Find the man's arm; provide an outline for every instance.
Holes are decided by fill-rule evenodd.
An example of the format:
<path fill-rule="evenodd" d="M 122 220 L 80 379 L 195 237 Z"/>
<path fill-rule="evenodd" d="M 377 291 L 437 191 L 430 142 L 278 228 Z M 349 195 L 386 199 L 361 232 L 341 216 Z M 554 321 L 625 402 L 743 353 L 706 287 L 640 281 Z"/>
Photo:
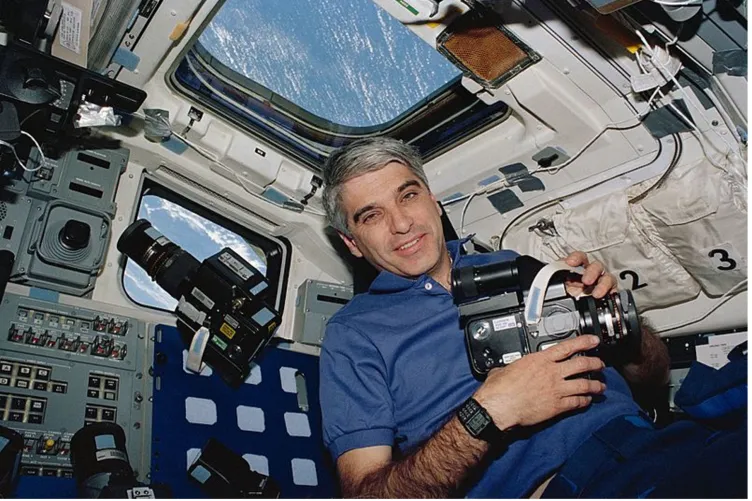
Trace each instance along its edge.
<path fill-rule="evenodd" d="M 667 347 L 657 334 L 653 333 L 647 326 L 643 325 L 641 333 L 641 343 L 639 351 L 630 360 L 626 360 L 620 371 L 625 378 L 632 383 L 659 386 L 667 384 L 669 380 L 670 358 Z"/>
<path fill-rule="evenodd" d="M 392 461 L 392 452 L 390 447 L 382 446 L 351 450 L 341 456 L 337 461 L 343 497 L 388 498 L 442 498 L 453 497 L 469 471 L 478 464 L 488 449 L 488 444 L 469 435 L 454 416 L 450 421 L 414 453 L 399 461 Z"/>
<path fill-rule="evenodd" d="M 487 411 L 499 429 L 504 430 L 517 426 L 531 426 L 545 421 L 560 414 L 589 405 L 593 395 L 605 392 L 605 385 L 598 381 L 582 378 L 570 379 L 574 375 L 603 369 L 604 363 L 598 358 L 583 356 L 571 358 L 574 353 L 590 350 L 599 344 L 596 336 L 580 336 L 560 343 L 545 351 L 531 354 L 503 368 L 490 371 L 486 380 L 473 396 Z M 355 449 L 342 454 L 337 462 L 344 497 L 412 498 L 438 497 L 445 498 L 455 496 L 459 487 L 488 451 L 488 444 L 469 435 L 457 418 L 453 416 L 446 424 L 418 449 L 403 459 L 392 461 L 390 447 L 383 446 Z"/>

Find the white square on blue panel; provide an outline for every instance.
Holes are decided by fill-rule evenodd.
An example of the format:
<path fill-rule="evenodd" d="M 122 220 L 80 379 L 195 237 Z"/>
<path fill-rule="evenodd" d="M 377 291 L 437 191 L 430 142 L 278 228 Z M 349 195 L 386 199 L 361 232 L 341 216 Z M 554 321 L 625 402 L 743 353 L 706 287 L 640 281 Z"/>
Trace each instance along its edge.
<path fill-rule="evenodd" d="M 288 367 L 280 367 L 280 374 L 281 384 L 283 391 L 290 393 L 297 393 L 297 388 L 295 378 L 295 374 L 297 373 L 297 369 Z"/>
<path fill-rule="evenodd" d="M 254 363 L 251 363 L 250 366 L 251 367 L 250 374 L 244 382 L 247 384 L 251 384 L 256 385 L 260 384 L 262 380 L 261 367 Z"/>
<path fill-rule="evenodd" d="M 184 349 L 182 354 L 183 360 L 183 369 L 185 373 L 194 375 L 198 375 L 208 377 L 212 375 L 213 371 L 207 364 L 203 363 L 203 367 L 199 374 L 188 369 L 186 363 L 187 365 L 187 358 L 188 352 Z"/>
<path fill-rule="evenodd" d="M 261 432 L 265 431 L 265 420 L 264 411 L 260 408 L 256 407 L 244 406 L 237 406 L 237 423 L 240 430 L 246 431 Z"/>
<path fill-rule="evenodd" d="M 248 453 L 242 456 L 245 461 L 249 464 L 250 468 L 254 471 L 264 475 L 269 476 L 269 468 L 268 459 L 264 456 L 256 455 Z"/>
<path fill-rule="evenodd" d="M 186 465 L 186 469 L 190 468 L 190 467 L 195 461 L 198 457 L 200 455 L 201 449 L 197 448 L 191 448 L 186 451 L 186 458 L 187 462 Z"/>
<path fill-rule="evenodd" d="M 212 425 L 217 422 L 217 410 L 216 405 L 212 400 L 194 397 L 187 397 L 185 402 L 186 406 L 186 418 L 189 423 L 197 424 Z"/>
<path fill-rule="evenodd" d="M 311 431 L 308 416 L 303 413 L 286 412 L 284 415 L 285 423 L 287 431 L 290 436 L 311 437 Z"/>
<path fill-rule="evenodd" d="M 318 484 L 315 462 L 309 459 L 294 458 L 291 462 L 292 467 L 293 481 L 296 485 L 313 486 L 317 486 Z"/>

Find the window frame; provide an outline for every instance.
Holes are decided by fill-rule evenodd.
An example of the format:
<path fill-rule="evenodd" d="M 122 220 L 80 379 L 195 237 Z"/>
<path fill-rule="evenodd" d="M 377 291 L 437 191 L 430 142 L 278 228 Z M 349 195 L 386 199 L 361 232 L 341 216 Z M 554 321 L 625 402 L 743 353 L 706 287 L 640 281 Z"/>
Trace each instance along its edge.
<path fill-rule="evenodd" d="M 288 239 L 279 236 L 269 237 L 259 233 L 227 218 L 199 203 L 186 197 L 150 178 L 144 176 L 140 189 L 140 192 L 131 223 L 138 219 L 145 195 L 157 196 L 181 207 L 241 237 L 250 244 L 263 251 L 266 262 L 266 275 L 275 302 L 273 306 L 282 317 L 284 309 L 291 261 L 292 247 Z M 120 276 L 120 285 L 127 299 L 137 306 L 163 312 L 174 313 L 174 311 L 156 306 L 140 303 L 132 297 L 125 285 L 125 276 L 126 268 L 130 258 L 124 255 L 125 259 Z"/>
<path fill-rule="evenodd" d="M 282 114 L 291 119 L 301 121 L 307 127 L 325 134 L 333 133 L 347 137 L 357 137 L 379 133 L 385 130 L 389 130 L 419 109 L 423 107 L 426 103 L 458 83 L 463 75 L 458 68 L 458 75 L 392 119 L 380 124 L 365 126 L 349 126 L 335 122 L 317 115 L 298 105 L 276 92 L 243 75 L 229 67 L 215 57 L 202 44 L 197 37 L 192 48 L 205 63 L 209 71 L 214 70 L 223 80 L 260 101 L 271 103 Z"/>
<path fill-rule="evenodd" d="M 330 152 L 337 148 L 360 138 L 385 135 L 402 140 L 417 147 L 426 162 L 502 122 L 511 115 L 511 109 L 503 102 L 487 105 L 463 86 L 461 74 L 389 122 L 381 125 L 365 127 L 352 127 L 340 125 L 312 114 L 271 90 L 231 69 L 215 58 L 201 44 L 199 39 L 224 2 L 220 2 L 195 33 L 166 74 L 165 81 L 170 89 L 227 120 L 240 129 L 272 145 L 318 174 Z M 245 102 L 234 105 L 221 98 L 216 86 L 211 88 L 203 83 L 195 89 L 181 79 L 181 73 L 191 71 L 195 74 L 200 72 L 221 83 L 223 91 L 242 96 Z M 266 113 L 260 119 L 243 115 L 239 110 L 247 103 Z M 445 124 L 463 123 L 447 137 Z M 198 68 L 180 68 L 184 65 L 197 64 Z M 336 130 L 322 129 L 328 124 L 333 125 Z M 440 139 L 429 142 L 433 132 Z"/>

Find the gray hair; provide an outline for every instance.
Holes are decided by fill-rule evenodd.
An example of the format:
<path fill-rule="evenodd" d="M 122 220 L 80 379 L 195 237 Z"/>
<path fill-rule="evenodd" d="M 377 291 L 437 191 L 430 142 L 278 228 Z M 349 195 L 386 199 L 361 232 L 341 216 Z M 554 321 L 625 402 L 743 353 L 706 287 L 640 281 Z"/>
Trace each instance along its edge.
<path fill-rule="evenodd" d="M 428 182 L 423 167 L 421 157 L 415 148 L 401 141 L 387 137 L 375 137 L 358 140 L 334 151 L 328 159 L 323 169 L 323 176 L 324 188 L 322 196 L 328 223 L 334 228 L 344 234 L 350 236 L 347 224 L 347 216 L 342 207 L 342 187 L 349 180 L 364 174 L 380 170 L 390 163 L 397 162 L 404 165 L 428 187 Z"/>

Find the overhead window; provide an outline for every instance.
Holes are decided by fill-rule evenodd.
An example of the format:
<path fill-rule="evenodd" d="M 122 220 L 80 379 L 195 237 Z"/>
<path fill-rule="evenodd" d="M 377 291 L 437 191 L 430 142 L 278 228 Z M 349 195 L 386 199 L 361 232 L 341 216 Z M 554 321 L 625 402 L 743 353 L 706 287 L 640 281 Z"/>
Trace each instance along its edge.
<path fill-rule="evenodd" d="M 313 168 L 318 168 L 333 149 L 359 137 L 385 134 L 415 144 L 425 156 L 431 155 L 505 117 L 508 108 L 502 103 L 488 107 L 462 87 L 460 70 L 371 0 L 226 0 L 197 37 L 171 75 L 172 84 L 196 100 L 237 124 L 258 134 Z"/>
<path fill-rule="evenodd" d="M 208 53 L 230 69 L 250 79 L 310 113 L 333 123 L 350 127 L 372 127 L 392 121 L 460 75 L 458 69 L 370 0 L 306 0 L 284 1 L 254 0 L 227 0 L 200 36 L 199 42 Z"/>
<path fill-rule="evenodd" d="M 259 235 L 238 227 L 161 187 L 149 182 L 144 190 L 139 206 L 138 219 L 147 219 L 155 229 L 201 262 L 208 257 L 215 254 L 225 247 L 231 248 L 269 279 L 271 285 L 276 289 L 281 281 L 282 254 L 279 245 Z M 178 302 L 148 276 L 146 272 L 132 260 L 128 259 L 123 276 L 123 286 L 126 293 L 133 301 L 142 306 L 174 311 Z"/>

